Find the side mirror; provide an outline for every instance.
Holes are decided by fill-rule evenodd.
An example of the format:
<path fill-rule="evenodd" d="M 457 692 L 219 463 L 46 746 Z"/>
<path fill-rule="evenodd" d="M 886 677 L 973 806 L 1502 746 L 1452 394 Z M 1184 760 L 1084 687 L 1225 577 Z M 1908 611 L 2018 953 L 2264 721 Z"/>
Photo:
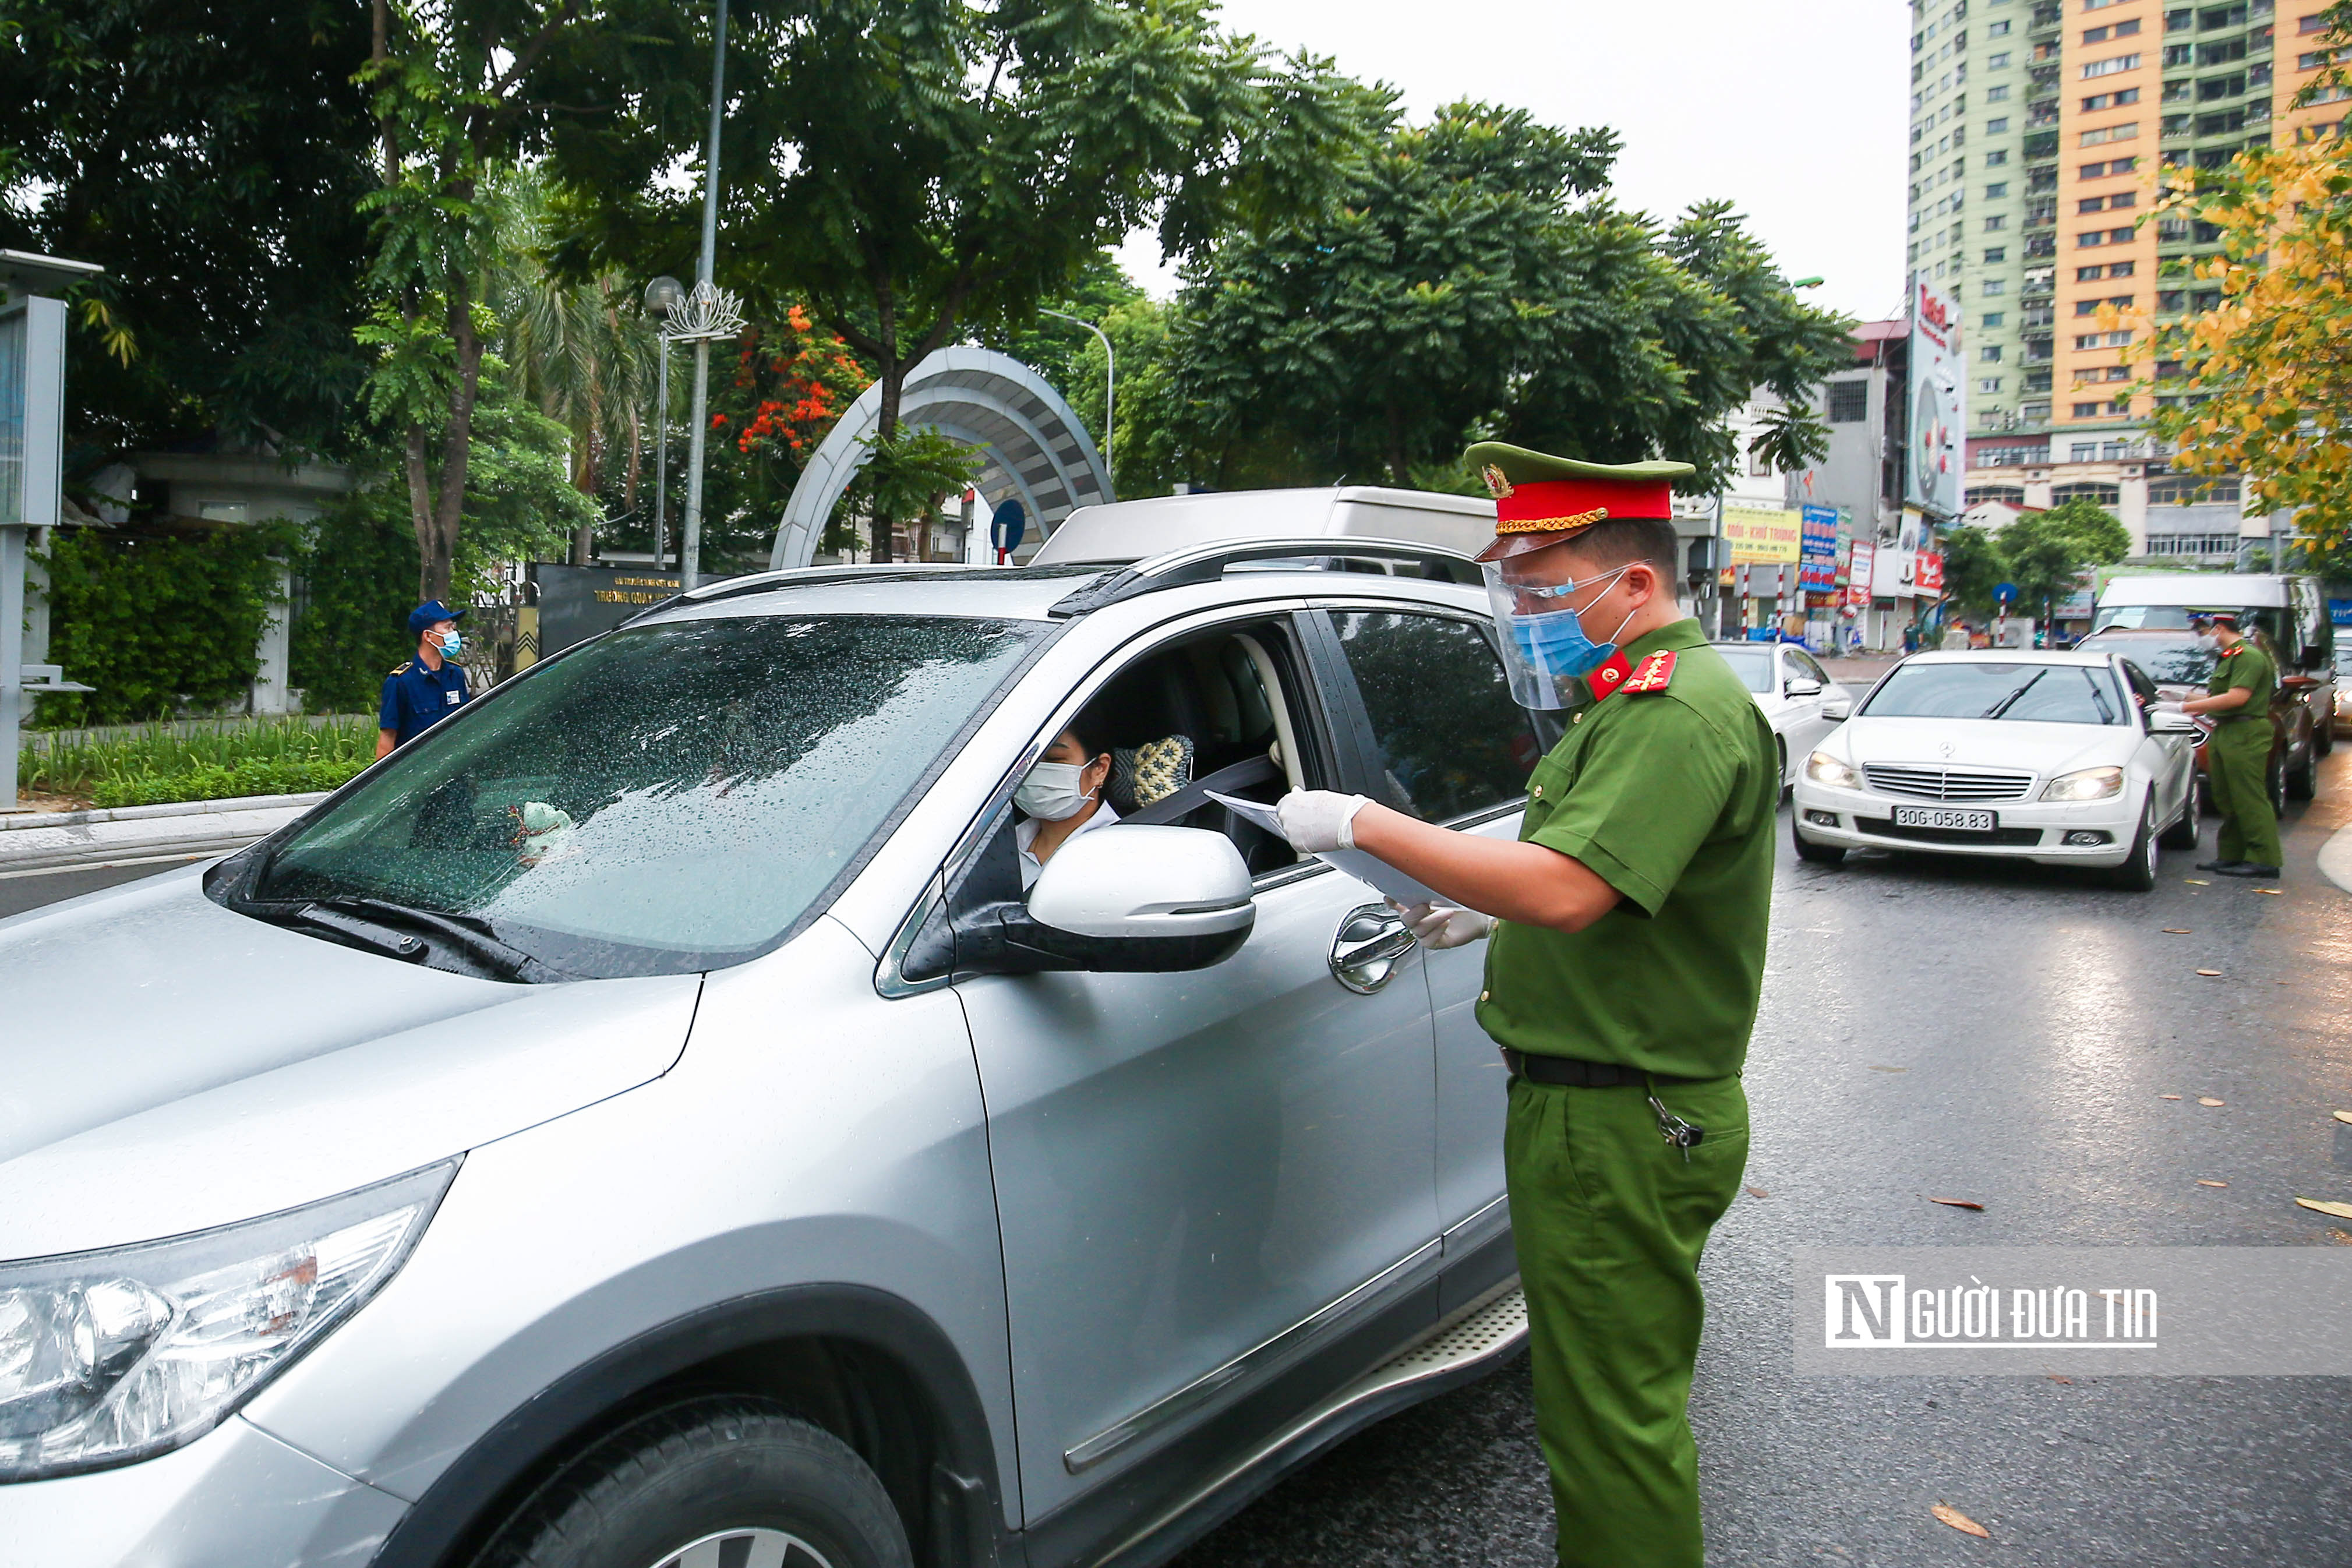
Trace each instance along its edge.
<path fill-rule="evenodd" d="M 2176 710 L 2158 709 L 2148 711 L 2148 731 L 2153 735 L 2195 735 L 2200 733 L 2200 728 L 2191 716 Z"/>
<path fill-rule="evenodd" d="M 1822 683 L 1808 677 L 1799 676 L 1790 678 L 1785 684 L 1785 694 L 1792 698 L 1817 696 L 1823 690 Z"/>
<path fill-rule="evenodd" d="M 1825 699 L 1821 710 L 1823 718 L 1835 721 L 1843 721 L 1850 718 L 1853 705 L 1851 697 Z"/>
<path fill-rule="evenodd" d="M 1031 917 L 1042 926 L 1085 938 L 1122 942 L 1246 936 L 1255 921 L 1251 875 L 1232 841 L 1221 833 L 1170 826 L 1115 826 L 1073 837 L 1047 862 L 1027 901 Z"/>

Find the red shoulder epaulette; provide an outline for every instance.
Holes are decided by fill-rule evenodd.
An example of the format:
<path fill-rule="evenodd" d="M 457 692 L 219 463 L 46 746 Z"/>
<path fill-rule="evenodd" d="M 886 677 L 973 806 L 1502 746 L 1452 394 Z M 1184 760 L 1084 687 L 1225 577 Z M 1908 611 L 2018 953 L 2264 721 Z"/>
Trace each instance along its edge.
<path fill-rule="evenodd" d="M 1656 651 L 1647 656 L 1622 683 L 1622 689 L 1630 693 L 1662 691 L 1668 688 L 1675 667 L 1676 654 L 1673 649 Z"/>

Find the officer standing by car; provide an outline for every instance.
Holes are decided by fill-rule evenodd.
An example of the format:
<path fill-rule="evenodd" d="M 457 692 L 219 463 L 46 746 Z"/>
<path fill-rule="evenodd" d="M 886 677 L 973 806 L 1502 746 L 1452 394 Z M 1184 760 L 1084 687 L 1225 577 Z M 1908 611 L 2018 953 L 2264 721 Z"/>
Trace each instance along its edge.
<path fill-rule="evenodd" d="M 2209 790 L 2222 818 L 2217 836 L 2217 858 L 2198 868 L 2225 876 L 2276 879 L 2281 874 L 2283 852 L 2267 777 L 2273 739 L 2269 708 L 2277 682 L 2275 665 L 2261 647 L 2240 632 L 2234 614 L 2219 613 L 2196 618 L 2196 630 L 2219 653 L 2205 697 L 2183 701 L 2183 711 L 2210 717 L 2214 725 L 2205 745 Z"/>
<path fill-rule="evenodd" d="M 436 599 L 419 605 L 407 616 L 410 632 L 418 638 L 415 658 L 392 670 L 383 682 L 380 705 L 377 758 L 383 757 L 462 706 L 470 697 L 464 668 L 455 661 L 463 646 L 456 623 L 466 612 L 450 609 Z"/>
<path fill-rule="evenodd" d="M 1735 1196 L 1748 1150 L 1748 1114 L 1740 1076 L 1761 990 L 1780 782 L 1769 721 L 1676 599 L 1680 553 L 1671 520 L 1671 480 L 1695 471 L 1682 463 L 1599 466 L 1483 442 L 1466 455 L 1497 498 L 1496 540 L 1481 554 L 1515 695 L 1527 707 L 1565 711 L 1565 735 L 1534 771 L 1517 843 L 1440 829 L 1356 795 L 1298 791 L 1278 806 L 1286 836 L 1304 852 L 1351 847 L 1379 856 L 1454 902 L 1407 910 L 1414 933 L 1433 948 L 1493 936 L 1477 1017 L 1500 1046 L 1511 1075 L 1505 1151 L 1510 1207 L 1529 1321 L 1538 1436 L 1553 1479 L 1559 1563 L 1594 1568 L 1700 1568 L 1703 1559 L 1696 1448 L 1685 1414 L 1704 1310 L 1696 1267 L 1710 1229 Z"/>

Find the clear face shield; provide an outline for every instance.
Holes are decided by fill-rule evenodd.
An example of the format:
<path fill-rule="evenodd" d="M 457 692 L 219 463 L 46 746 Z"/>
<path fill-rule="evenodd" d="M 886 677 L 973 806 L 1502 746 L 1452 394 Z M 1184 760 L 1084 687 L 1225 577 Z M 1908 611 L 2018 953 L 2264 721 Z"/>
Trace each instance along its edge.
<path fill-rule="evenodd" d="M 1584 678 L 1605 664 L 1615 651 L 1614 639 L 1634 613 L 1629 609 L 1607 642 L 1596 642 L 1587 632 L 1570 601 L 1580 602 L 1589 609 L 1610 584 L 1632 568 L 1631 563 L 1602 573 L 1576 576 L 1565 551 L 1558 546 L 1482 564 L 1514 699 L 1526 709 L 1556 710 L 1578 708 L 1594 700 Z"/>

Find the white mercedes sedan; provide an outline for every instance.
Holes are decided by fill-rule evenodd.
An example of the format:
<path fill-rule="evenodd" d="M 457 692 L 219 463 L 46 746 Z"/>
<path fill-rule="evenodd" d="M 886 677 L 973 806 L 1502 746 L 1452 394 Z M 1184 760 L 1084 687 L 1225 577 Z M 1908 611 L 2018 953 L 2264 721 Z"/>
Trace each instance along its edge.
<path fill-rule="evenodd" d="M 1797 853 L 1806 860 L 1832 864 L 1861 847 L 2026 858 L 2039 863 L 2105 868 L 2122 887 L 2144 891 L 2153 886 L 2161 847 L 2193 848 L 2197 841 L 2193 720 L 2160 704 L 2154 682 L 2128 660 L 2113 655 L 1981 650 L 1914 655 L 1885 676 L 1851 719 L 1811 752 L 1795 782 L 1792 829 Z"/>
<path fill-rule="evenodd" d="M 1787 644 L 1718 641 L 1713 645 L 1749 690 L 1775 732 L 1780 770 L 1785 793 L 1806 757 L 1851 711 L 1854 692 L 1832 678 L 1806 649 Z"/>

